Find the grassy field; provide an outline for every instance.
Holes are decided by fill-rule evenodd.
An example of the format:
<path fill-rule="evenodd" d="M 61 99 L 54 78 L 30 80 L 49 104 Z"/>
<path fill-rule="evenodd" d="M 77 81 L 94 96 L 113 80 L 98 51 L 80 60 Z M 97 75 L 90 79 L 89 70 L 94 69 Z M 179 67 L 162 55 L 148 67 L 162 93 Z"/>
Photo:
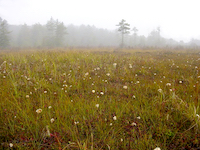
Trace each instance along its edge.
<path fill-rule="evenodd" d="M 200 51 L 187 51 L 143 50 L 123 50 L 119 52 L 113 52 L 113 50 L 48 50 L 6 51 L 0 51 L 0 146 L 5 149 L 61 149 L 65 150 L 69 149 L 94 150 L 129 150 L 152 150 L 157 148 L 162 150 L 169 149 L 196 149 L 200 148 L 200 88 L 199 84 L 200 80 Z"/>

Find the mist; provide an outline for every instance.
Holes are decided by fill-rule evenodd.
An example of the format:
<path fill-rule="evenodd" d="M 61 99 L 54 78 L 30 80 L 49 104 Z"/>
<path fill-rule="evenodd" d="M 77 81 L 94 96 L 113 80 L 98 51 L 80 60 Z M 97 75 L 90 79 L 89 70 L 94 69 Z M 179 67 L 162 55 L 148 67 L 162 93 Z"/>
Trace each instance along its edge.
<path fill-rule="evenodd" d="M 129 48 L 152 48 L 156 47 L 161 48 L 190 47 L 195 48 L 199 46 L 200 35 L 199 30 L 200 23 L 197 19 L 200 12 L 198 8 L 199 1 L 195 0 L 187 1 L 160 1 L 156 0 L 150 1 L 145 0 L 139 1 L 132 1 L 131 4 L 128 0 L 122 1 L 107 1 L 95 2 L 90 0 L 82 1 L 64 1 L 60 0 L 54 1 L 45 1 L 5 0 L 0 0 L 0 11 L 1 23 L 4 19 L 6 22 L 2 28 L 6 29 L 6 35 L 0 35 L 8 40 L 3 47 L 16 48 L 34 48 L 45 47 L 49 48 L 58 47 L 121 47 L 121 36 L 116 25 L 123 19 L 130 25 L 130 29 L 129 34 L 124 34 L 124 47 Z M 54 26 L 51 30 L 48 25 L 50 21 Z M 137 33 L 134 33 L 133 28 L 137 28 Z"/>

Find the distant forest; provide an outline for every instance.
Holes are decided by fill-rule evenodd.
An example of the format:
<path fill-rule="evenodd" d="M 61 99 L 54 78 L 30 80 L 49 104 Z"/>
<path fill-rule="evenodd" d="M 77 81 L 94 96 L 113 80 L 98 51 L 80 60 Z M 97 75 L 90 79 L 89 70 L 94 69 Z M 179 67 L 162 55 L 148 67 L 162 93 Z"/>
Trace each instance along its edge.
<path fill-rule="evenodd" d="M 107 47 L 113 47 L 117 48 L 120 47 L 121 40 L 121 36 L 118 31 L 118 27 L 116 25 L 116 30 L 111 30 L 96 28 L 95 26 L 85 25 L 76 26 L 71 24 L 66 26 L 63 22 L 50 18 L 44 26 L 39 23 L 29 26 L 25 24 L 23 25 L 11 25 L 4 19 L 0 18 L 0 49 L 9 48 L 44 48 L 67 47 L 72 47 L 87 48 L 100 47 L 98 48 Z M 162 37 L 160 33 L 161 32 L 159 27 L 150 32 L 147 36 L 137 34 L 138 31 L 136 27 L 132 28 L 129 34 L 124 35 L 124 48 L 143 48 L 141 49 L 149 48 L 163 48 L 176 49 L 189 48 L 196 49 L 200 47 L 200 40 L 196 39 L 191 39 L 190 42 L 185 43 L 184 41 L 177 41 L 171 38 L 169 39 Z"/>

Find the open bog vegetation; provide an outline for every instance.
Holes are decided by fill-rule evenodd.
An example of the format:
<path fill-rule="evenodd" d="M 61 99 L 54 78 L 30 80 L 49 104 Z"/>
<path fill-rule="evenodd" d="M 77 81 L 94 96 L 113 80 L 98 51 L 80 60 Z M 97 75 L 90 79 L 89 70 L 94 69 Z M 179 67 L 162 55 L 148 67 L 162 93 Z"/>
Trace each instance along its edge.
<path fill-rule="evenodd" d="M 160 148 L 161 150 L 170 149 L 196 149 L 200 148 L 200 88 L 199 84 L 200 80 L 200 51 L 193 51 L 137 50 L 124 50 L 117 52 L 110 50 L 29 50 L 25 51 L 0 51 L 0 139 L 1 147 L 5 149 L 13 148 L 16 149 L 80 149 L 103 150 L 124 149 L 140 150 Z"/>

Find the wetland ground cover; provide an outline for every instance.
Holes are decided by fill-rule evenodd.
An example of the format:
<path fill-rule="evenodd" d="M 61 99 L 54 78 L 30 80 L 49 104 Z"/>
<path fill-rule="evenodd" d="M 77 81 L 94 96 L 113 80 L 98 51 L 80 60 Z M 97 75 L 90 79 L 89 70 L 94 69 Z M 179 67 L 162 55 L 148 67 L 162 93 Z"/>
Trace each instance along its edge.
<path fill-rule="evenodd" d="M 5 149 L 85 149 L 130 149 L 139 150 L 160 148 L 161 149 L 196 149 L 200 148 L 200 112 L 199 108 L 200 100 L 200 91 L 199 87 L 200 77 L 200 51 L 196 50 L 176 50 L 172 51 L 160 50 L 122 50 L 116 53 L 112 49 L 76 50 L 53 50 L 0 51 L 0 137 L 1 147 Z"/>

